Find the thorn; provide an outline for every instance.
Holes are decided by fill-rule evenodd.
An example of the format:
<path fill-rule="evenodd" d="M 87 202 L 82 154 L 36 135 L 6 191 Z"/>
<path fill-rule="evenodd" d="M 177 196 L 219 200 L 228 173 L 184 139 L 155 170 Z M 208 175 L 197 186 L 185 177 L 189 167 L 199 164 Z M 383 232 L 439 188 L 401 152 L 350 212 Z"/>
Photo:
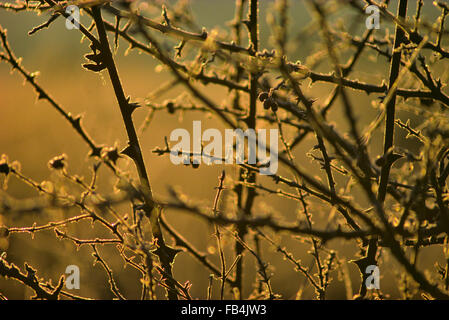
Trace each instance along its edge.
<path fill-rule="evenodd" d="M 170 19 L 169 19 L 166 6 L 164 4 L 162 7 L 162 14 L 165 22 L 168 27 L 171 27 Z"/>
<path fill-rule="evenodd" d="M 88 156 L 91 157 L 101 157 L 101 153 L 103 148 L 101 147 L 95 147 L 89 152 Z"/>
<path fill-rule="evenodd" d="M 135 153 L 134 149 L 131 145 L 127 144 L 129 145 L 119 153 L 126 155 L 132 159 L 134 159 L 135 155 Z"/>

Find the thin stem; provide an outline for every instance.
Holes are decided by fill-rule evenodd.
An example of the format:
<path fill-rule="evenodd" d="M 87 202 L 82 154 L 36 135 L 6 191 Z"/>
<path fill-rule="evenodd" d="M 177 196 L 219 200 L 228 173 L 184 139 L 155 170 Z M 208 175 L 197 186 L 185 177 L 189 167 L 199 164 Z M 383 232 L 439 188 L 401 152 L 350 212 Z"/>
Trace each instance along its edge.
<path fill-rule="evenodd" d="M 132 118 L 132 113 L 133 109 L 129 104 L 124 92 L 110 48 L 101 14 L 101 8 L 95 5 L 92 10 L 100 40 L 100 49 L 102 53 L 103 61 L 108 71 L 120 109 L 127 133 L 129 141 L 128 142 L 129 146 L 126 150 L 126 154 L 134 161 L 137 170 L 141 185 L 145 203 L 145 214 L 150 219 L 153 235 L 159 248 L 156 252 L 160 260 L 164 272 L 163 276 L 168 285 L 167 295 L 170 300 L 177 300 L 177 290 L 171 280 L 173 278 L 171 264 L 174 256 L 169 253 L 170 249 L 166 246 L 160 226 L 158 218 L 160 210 L 154 202 L 151 188 L 138 138 Z"/>
<path fill-rule="evenodd" d="M 391 162 L 386 158 L 390 155 L 390 150 L 393 146 L 394 140 L 395 112 L 396 102 L 396 92 L 393 92 L 392 96 L 387 105 L 386 106 L 386 120 L 384 140 L 384 158 L 386 159 L 381 169 L 380 182 L 377 197 L 380 204 L 384 203 L 386 195 L 391 165 Z M 395 39 L 392 58 L 391 62 L 389 80 L 389 89 L 393 87 L 399 75 L 401 63 L 402 50 L 399 50 L 401 44 L 404 40 L 405 34 L 404 30 L 398 25 L 396 27 Z M 363 266 L 376 265 L 376 258 L 378 246 L 378 237 L 373 237 L 369 242 L 365 259 Z M 398 8 L 398 19 L 405 19 L 407 11 L 408 0 L 400 0 Z M 367 275 L 364 270 L 361 270 L 362 276 L 362 281 L 359 293 L 361 297 L 365 296 L 367 291 L 366 284 Z"/>
<path fill-rule="evenodd" d="M 249 0 L 249 21 L 248 25 L 251 50 L 253 52 L 257 52 L 259 45 L 259 34 L 258 13 L 259 5 L 258 0 Z M 255 129 L 256 125 L 257 92 L 258 86 L 258 80 L 259 76 L 257 71 L 250 73 L 250 93 L 249 114 L 245 121 L 249 129 Z M 248 189 L 247 193 L 246 201 L 242 212 L 246 215 L 250 215 L 256 194 L 255 189 Z M 236 263 L 236 284 L 242 296 L 243 258 Z M 244 247 L 238 240 L 235 245 L 236 256 L 242 255 Z M 246 227 L 238 226 L 238 236 L 243 240 L 247 232 Z M 256 176 L 254 172 L 250 172 L 248 179 L 248 183 L 256 183 Z M 242 172 L 240 172 L 240 180 L 242 176 Z"/>
<path fill-rule="evenodd" d="M 221 285 L 220 298 L 222 301 L 224 297 L 224 291 L 226 280 L 226 263 L 222 244 L 222 240 L 220 231 L 219 226 L 215 223 L 215 233 L 217 240 L 217 244 L 220 258 L 221 268 L 221 279 L 222 281 Z M 225 176 L 225 171 L 223 171 L 219 178 L 219 183 L 213 205 L 213 212 L 216 217 L 218 214 L 218 205 L 221 194 L 224 189 L 224 185 L 223 187 Z"/>

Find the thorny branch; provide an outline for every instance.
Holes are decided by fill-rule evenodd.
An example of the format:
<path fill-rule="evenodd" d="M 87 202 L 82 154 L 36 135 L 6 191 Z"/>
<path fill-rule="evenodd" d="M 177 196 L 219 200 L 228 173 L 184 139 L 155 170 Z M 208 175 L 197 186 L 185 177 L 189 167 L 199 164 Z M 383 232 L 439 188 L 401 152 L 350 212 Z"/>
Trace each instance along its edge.
<path fill-rule="evenodd" d="M 66 155 L 53 158 L 48 164 L 60 180 L 77 189 L 53 189 L 48 182 L 38 182 L 23 172 L 19 164 L 1 156 L 0 171 L 6 191 L 8 179 L 14 179 L 38 193 L 36 199 L 21 202 L 2 192 L 0 196 L 0 213 L 9 219 L 0 228 L 0 240 L 12 241 L 21 236 L 49 233 L 78 247 L 92 246 L 95 260 L 106 270 L 110 291 L 119 299 L 126 299 L 118 288 L 119 270 L 112 270 L 98 250 L 99 245 L 115 249 L 124 265 L 132 267 L 139 274 L 138 289 L 141 299 L 158 299 L 157 285 L 164 289 L 169 299 L 192 299 L 190 282 L 180 284 L 173 275 L 176 255 L 181 251 L 221 281 L 218 297 L 273 299 L 281 297 L 274 292 L 264 242 L 280 254 L 315 292 L 318 299 L 325 299 L 327 290 L 333 281 L 332 272 L 348 272 L 341 267 L 348 261 L 356 262 L 361 273 L 360 299 L 384 297 L 381 291 L 372 294 L 366 289 L 367 265 L 385 266 L 384 253 L 389 252 L 418 289 L 403 285 L 404 296 L 417 295 L 442 299 L 449 298 L 448 212 L 449 138 L 447 74 L 446 22 L 449 8 L 442 0 L 433 3 L 417 0 L 415 16 L 406 17 L 412 1 L 399 0 L 396 15 L 390 0 L 380 2 L 371 0 L 331 1 L 303 0 L 312 15 L 312 22 L 297 35 L 290 35 L 289 0 L 276 0 L 266 15 L 273 42 L 266 44 L 258 0 L 236 0 L 234 16 L 228 34 L 198 26 L 182 1 L 162 7 L 152 2 L 147 5 L 162 12 L 159 17 L 128 1 L 101 0 L 78 3 L 90 25 L 80 25 L 79 32 L 91 46 L 84 69 L 94 72 L 107 71 L 119 106 L 128 141 L 123 151 L 95 143 L 81 122 L 82 118 L 66 111 L 37 80 L 37 74 L 26 70 L 11 48 L 5 29 L 0 26 L 0 59 L 20 74 L 36 93 L 64 118 L 90 149 L 90 161 L 94 161 L 90 183 L 69 172 Z M 145 129 L 152 134 L 151 120 L 161 112 L 180 115 L 189 112 L 218 118 L 226 128 L 241 129 L 278 128 L 283 149 L 279 154 L 280 172 L 267 178 L 260 176 L 261 164 L 240 163 L 234 175 L 223 171 L 211 207 L 185 200 L 181 193 L 169 188 L 171 199 L 161 199 L 153 194 L 153 188 L 160 188 L 159 180 L 150 185 L 149 174 L 158 168 L 147 168 L 139 138 Z M 172 79 L 159 87 L 141 103 L 133 102 L 126 94 L 117 67 L 118 56 L 110 47 L 108 33 L 113 37 L 116 48 L 120 43 L 155 59 L 172 74 Z M 33 290 L 39 299 L 87 299 L 64 291 L 64 276 L 56 287 L 37 278 L 35 269 L 25 263 L 25 273 L 7 260 L 4 253 L 0 258 L 0 275 L 20 282 Z M 43 0 L 0 4 L 0 9 L 16 14 L 26 11 L 49 14 L 44 21 L 29 31 L 30 37 L 55 27 L 59 17 L 68 17 L 65 1 Z M 217 251 L 205 254 L 170 220 L 175 213 L 188 212 L 191 219 L 202 220 L 213 227 Z M 376 5 L 381 13 L 382 30 L 363 30 L 361 37 L 351 24 L 334 24 L 334 17 L 349 12 L 363 23 L 366 5 Z M 431 245 L 444 248 L 446 265 L 422 272 L 420 252 Z M 307 267 L 291 253 L 293 242 L 284 247 L 276 239 L 277 234 L 298 239 L 310 246 L 311 264 Z M 291 224 L 282 220 L 286 206 L 271 208 L 266 205 L 265 195 L 286 203 L 291 200 L 301 212 Z M 118 180 L 116 193 L 103 192 L 97 182 L 101 165 L 106 165 L 111 175 Z M 248 256 L 256 262 L 258 273 L 252 293 L 247 293 L 248 270 L 243 266 Z M 344 257 L 330 248 L 332 243 L 350 242 L 360 253 L 354 257 Z M 38 215 L 39 224 L 16 226 L 9 217 Z M 305 63 L 297 62 L 296 41 L 306 48 L 313 41 L 313 47 Z M 130 178 L 121 162 L 122 155 L 127 155 L 135 165 L 138 181 Z M 149 112 L 137 135 L 134 110 L 144 106 Z M 389 66 L 364 76 L 369 58 Z M 222 103 L 218 103 L 210 90 L 204 90 L 210 86 L 229 93 Z M 180 95 L 160 103 L 159 96 L 169 94 L 175 86 L 186 90 Z M 174 153 L 165 137 L 165 147 L 153 149 L 153 154 L 162 156 Z M 182 150 L 190 158 L 222 159 L 213 155 Z M 440 16 L 435 23 L 427 23 L 422 13 L 432 9 Z M 79 233 L 70 229 L 91 220 L 93 230 Z M 378 115 L 370 120 L 366 101 L 370 101 Z M 48 218 L 48 214 L 56 210 L 65 214 L 62 218 Z M 376 158 L 376 143 L 383 143 L 383 152 Z M 414 146 L 397 138 L 403 132 Z M 336 112 L 345 120 L 346 126 L 333 118 Z M 385 132 L 377 137 L 385 116 Z M 386 32 L 384 26 L 394 27 L 394 35 Z M 208 298 L 214 294 L 210 280 Z M 322 212 L 326 215 L 326 224 L 321 223 Z M 0 300 L 9 298 L 2 290 Z M 226 190 L 233 190 L 233 199 Z M 304 293 L 301 284 L 298 296 Z"/>

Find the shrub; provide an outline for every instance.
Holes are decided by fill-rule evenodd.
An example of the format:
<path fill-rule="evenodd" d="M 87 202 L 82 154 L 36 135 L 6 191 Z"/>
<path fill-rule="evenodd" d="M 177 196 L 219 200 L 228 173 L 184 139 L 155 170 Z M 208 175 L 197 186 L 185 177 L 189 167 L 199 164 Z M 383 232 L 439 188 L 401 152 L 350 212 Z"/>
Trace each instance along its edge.
<path fill-rule="evenodd" d="M 449 11 L 445 2 L 406 1 L 330 1 L 310 0 L 299 3 L 307 8 L 312 20 L 299 33 L 290 28 L 292 11 L 288 0 L 276 0 L 260 14 L 258 0 L 235 0 L 235 18 L 223 28 L 211 30 L 199 27 L 185 2 L 111 0 L 89 1 L 21 1 L 0 3 L 0 8 L 17 15 L 27 10 L 50 18 L 28 32 L 30 36 L 54 27 L 59 19 L 82 36 L 82 46 L 89 45 L 82 68 L 87 72 L 99 73 L 112 87 L 127 137 L 113 146 L 97 143 L 80 116 L 73 115 L 39 82 L 38 74 L 29 72 L 14 52 L 5 28 L 0 26 L 1 58 L 35 90 L 38 98 L 50 105 L 89 147 L 90 176 L 74 174 L 81 165 L 71 162 L 69 145 L 47 163 L 53 177 L 41 182 L 3 154 L 0 166 L 4 189 L 1 194 L 0 275 L 12 280 L 1 280 L 0 297 L 16 296 L 16 289 L 7 285 L 14 279 L 35 292 L 34 298 L 52 299 L 125 298 L 157 299 L 228 298 L 240 299 L 339 298 L 359 299 L 410 298 L 449 298 L 449 224 L 447 179 L 449 174 L 447 69 L 449 53 L 445 47 L 445 20 Z M 163 188 L 172 170 L 149 166 L 143 157 L 145 148 L 139 141 L 145 132 L 157 137 L 161 145 L 146 157 L 161 157 L 166 161 L 179 151 L 152 127 L 155 113 L 171 116 L 191 113 L 203 120 L 213 116 L 221 128 L 244 129 L 275 128 L 279 131 L 278 173 L 262 176 L 263 161 L 237 163 L 210 171 L 201 163 L 187 161 L 183 170 L 196 169 L 195 177 L 178 188 L 170 187 L 166 198 L 152 192 Z M 173 77 L 145 99 L 133 99 L 126 94 L 117 62 L 119 43 L 159 61 L 156 69 Z M 36 235 L 53 235 L 83 249 L 76 256 L 91 252 L 94 261 L 104 269 L 110 291 L 104 291 L 104 282 L 82 282 L 80 294 L 74 290 L 73 275 L 43 269 L 54 261 L 64 266 L 64 255 L 54 241 Z M 17 200 L 6 186 L 16 180 L 39 193 L 37 198 Z M 213 179 L 216 186 L 214 198 L 191 200 L 192 192 L 199 191 Z M 33 244 L 49 247 L 49 257 L 35 257 Z M 396 280 L 395 285 L 378 286 L 378 277 Z M 426 13 L 439 15 L 434 24 L 421 17 Z M 178 223 L 188 212 L 191 230 Z M 191 160 L 204 150 L 188 150 L 186 160 Z M 204 281 L 192 281 L 192 264 Z M 138 131 L 137 113 L 148 110 Z M 31 234 L 31 247 L 25 249 L 23 234 Z M 357 280 L 350 269 L 353 262 L 361 272 Z M 270 37 L 261 32 L 265 14 Z M 222 102 L 215 96 L 216 90 L 227 91 Z M 196 232 L 202 222 L 214 229 Z M 136 271 L 130 274 L 119 268 L 121 263 Z M 59 277 L 58 285 L 39 277 Z M 83 23 L 69 5 L 81 10 Z M 304 62 L 294 61 L 298 54 L 307 54 Z M 376 25 L 377 10 L 381 16 L 379 30 Z M 93 228 L 86 230 L 84 221 L 91 221 Z M 161 96 L 171 93 L 170 99 L 162 102 Z M 81 277 L 93 271 L 83 267 Z M 21 105 L 2 107 L 20 110 Z M 24 269 L 15 265 L 25 260 Z M 209 244 L 212 234 L 217 243 Z M 179 95 L 172 89 L 181 86 Z M 107 123 L 98 121 L 97 129 Z M 359 282 L 358 294 L 352 293 Z M 112 189 L 111 178 L 117 181 Z"/>

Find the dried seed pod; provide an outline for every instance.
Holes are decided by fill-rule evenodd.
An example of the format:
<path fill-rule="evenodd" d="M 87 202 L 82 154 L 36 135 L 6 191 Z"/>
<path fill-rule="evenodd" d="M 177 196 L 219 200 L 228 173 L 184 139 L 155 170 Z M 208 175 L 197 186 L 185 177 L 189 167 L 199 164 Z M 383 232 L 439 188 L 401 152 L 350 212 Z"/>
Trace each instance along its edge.
<path fill-rule="evenodd" d="M 269 95 L 268 92 L 261 92 L 258 97 L 258 99 L 262 102 L 264 102 L 267 98 L 268 100 Z"/>
<path fill-rule="evenodd" d="M 271 108 L 272 104 L 272 100 L 270 99 L 266 99 L 263 103 L 264 109 L 265 109 L 267 110 Z"/>

